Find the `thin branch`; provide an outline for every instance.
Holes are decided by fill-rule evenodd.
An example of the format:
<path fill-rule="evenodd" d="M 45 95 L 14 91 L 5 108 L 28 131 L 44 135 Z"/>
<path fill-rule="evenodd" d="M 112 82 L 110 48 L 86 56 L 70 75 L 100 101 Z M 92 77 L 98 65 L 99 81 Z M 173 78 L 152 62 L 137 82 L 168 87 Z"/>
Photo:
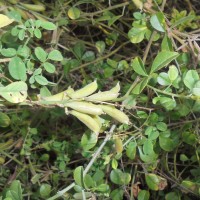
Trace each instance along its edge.
<path fill-rule="evenodd" d="M 83 176 L 85 176 L 90 169 L 97 158 L 100 154 L 103 148 L 110 139 L 116 127 L 116 125 L 112 125 L 112 126 L 109 132 L 106 136 L 103 142 L 97 150 L 92 158 L 85 169 L 83 173 Z M 51 197 L 46 200 L 53 200 L 58 198 L 64 195 L 64 194 L 75 186 L 75 182 L 72 183 L 68 186 L 62 190 L 57 193 L 57 194 L 52 197 Z"/>

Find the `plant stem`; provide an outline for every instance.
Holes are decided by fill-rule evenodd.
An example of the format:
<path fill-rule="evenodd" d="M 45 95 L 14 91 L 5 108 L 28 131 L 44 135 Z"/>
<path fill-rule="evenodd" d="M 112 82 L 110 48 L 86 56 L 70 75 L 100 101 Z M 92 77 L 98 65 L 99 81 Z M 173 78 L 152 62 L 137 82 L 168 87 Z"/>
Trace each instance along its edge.
<path fill-rule="evenodd" d="M 110 139 L 114 130 L 116 127 L 116 125 L 112 125 L 112 126 L 109 132 L 106 136 L 103 142 L 97 150 L 92 158 L 85 169 L 83 173 L 83 176 L 85 176 L 90 169 L 94 162 L 101 152 L 103 148 Z M 46 200 L 53 200 L 58 198 L 62 196 L 68 191 L 75 186 L 75 182 L 74 182 L 62 190 L 57 193 L 57 194 L 52 197 L 51 197 Z"/>
<path fill-rule="evenodd" d="M 163 91 L 153 87 L 149 85 L 146 86 L 159 93 L 160 93 L 170 96 L 184 99 L 194 99 L 190 96 L 188 96 L 176 94 L 168 92 Z"/>
<path fill-rule="evenodd" d="M 123 7 L 129 5 L 129 2 L 126 2 L 112 6 L 110 6 L 104 9 L 91 13 L 84 13 L 83 16 L 91 16 L 103 13 L 106 11 L 112 10 L 118 8 Z"/>
<path fill-rule="evenodd" d="M 145 65 L 146 59 L 147 57 L 152 43 L 153 41 L 153 39 L 155 35 L 155 34 L 158 32 L 154 30 L 151 35 L 151 36 L 149 40 L 149 42 L 145 50 L 143 58 L 143 62 Z M 166 0 L 163 0 L 161 7 L 161 9 L 159 10 L 163 11 L 164 9 L 165 3 L 166 5 Z"/>
<path fill-rule="evenodd" d="M 25 165 L 14 157 L 4 151 L 0 150 L 0 153 L 11 159 L 20 165 L 22 166 Z"/>

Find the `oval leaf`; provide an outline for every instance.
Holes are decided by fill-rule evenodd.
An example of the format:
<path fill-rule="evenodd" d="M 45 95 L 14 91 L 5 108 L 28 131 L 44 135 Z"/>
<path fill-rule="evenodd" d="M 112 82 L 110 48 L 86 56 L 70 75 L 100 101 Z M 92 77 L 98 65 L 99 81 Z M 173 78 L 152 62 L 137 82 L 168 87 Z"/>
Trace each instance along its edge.
<path fill-rule="evenodd" d="M 63 57 L 61 53 L 59 52 L 61 51 L 55 50 L 54 50 L 50 52 L 48 56 L 48 59 L 55 61 L 62 61 L 63 59 Z"/>
<path fill-rule="evenodd" d="M 97 138 L 97 133 L 96 135 L 93 131 L 91 134 L 84 134 L 82 137 L 81 141 L 81 145 L 85 152 L 86 151 L 87 151 L 94 147 L 96 145 L 98 137 Z"/>
<path fill-rule="evenodd" d="M 39 61 L 44 62 L 45 62 L 45 61 L 47 57 L 47 53 L 40 47 L 36 47 L 34 51 L 36 56 L 37 57 Z"/>
<path fill-rule="evenodd" d="M 74 178 L 76 184 L 82 187 L 84 186 L 83 170 L 83 168 L 84 167 L 80 166 L 75 169 L 73 174 Z"/>
<path fill-rule="evenodd" d="M 199 80 L 199 76 L 196 70 L 189 70 L 186 74 L 183 80 L 186 87 L 188 87 L 191 91 L 197 81 Z"/>
<path fill-rule="evenodd" d="M 8 115 L 2 112 L 0 112 L 0 127 L 8 127 L 10 124 L 10 119 Z"/>
<path fill-rule="evenodd" d="M 25 81 L 27 78 L 26 72 L 26 68 L 24 63 L 21 58 L 20 58 L 16 56 L 17 57 L 13 57 L 9 63 L 8 67 L 10 75 L 11 75 L 14 79 L 19 80 Z"/>
<path fill-rule="evenodd" d="M 0 96 L 1 96 L 8 101 L 12 103 L 16 103 L 23 102 L 27 97 L 27 86 L 25 82 L 20 81 L 18 82 L 14 82 L 10 84 L 5 87 L 0 87 Z"/>
<path fill-rule="evenodd" d="M 152 16 L 151 15 L 150 22 L 153 28 L 157 30 L 157 31 L 164 32 L 165 32 L 164 26 L 165 24 L 165 19 L 163 13 L 159 12 L 157 13 Z"/>
<path fill-rule="evenodd" d="M 148 76 L 148 75 L 145 68 L 144 64 L 140 57 L 138 57 L 134 58 L 131 62 L 131 66 L 135 72 L 142 76 Z"/>
<path fill-rule="evenodd" d="M 177 57 L 179 54 L 175 52 L 167 51 L 161 51 L 161 53 L 160 51 L 154 60 L 151 68 L 150 74 L 152 74 L 154 72 L 159 70 L 164 67 Z"/>
<path fill-rule="evenodd" d="M 37 75 L 33 78 L 35 78 L 35 81 L 41 85 L 47 85 L 48 84 L 48 80 L 44 77 L 41 75 Z"/>
<path fill-rule="evenodd" d="M 112 170 L 112 171 L 110 175 L 110 178 L 113 183 L 120 185 L 125 185 L 129 184 L 129 183 L 131 179 L 131 177 L 129 173 L 124 173 L 120 170 L 119 169 L 116 169 Z"/>
<path fill-rule="evenodd" d="M 68 11 L 68 14 L 69 18 L 74 20 L 79 18 L 80 16 L 80 10 L 79 9 L 75 7 L 71 7 Z"/>
<path fill-rule="evenodd" d="M 47 30 L 55 30 L 57 28 L 56 25 L 51 22 L 42 21 L 41 26 L 43 28 Z"/>

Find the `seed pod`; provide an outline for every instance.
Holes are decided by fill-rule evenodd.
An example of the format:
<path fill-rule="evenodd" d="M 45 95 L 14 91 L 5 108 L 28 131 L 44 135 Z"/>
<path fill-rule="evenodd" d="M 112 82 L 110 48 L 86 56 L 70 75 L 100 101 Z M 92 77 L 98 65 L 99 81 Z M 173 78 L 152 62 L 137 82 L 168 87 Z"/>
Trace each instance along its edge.
<path fill-rule="evenodd" d="M 12 4 L 16 4 L 20 1 L 18 0 L 7 0 L 7 1 Z"/>
<path fill-rule="evenodd" d="M 41 12 L 46 10 L 45 6 L 44 5 L 40 5 L 30 4 L 21 3 L 22 6 L 32 11 Z"/>
<path fill-rule="evenodd" d="M 129 124 L 129 119 L 127 115 L 121 111 L 117 109 L 114 107 L 109 106 L 105 105 L 99 105 L 106 114 L 107 114 L 118 121 L 125 124 Z"/>
<path fill-rule="evenodd" d="M 99 92 L 90 96 L 89 96 L 84 99 L 91 101 L 110 101 L 117 98 L 119 95 L 119 93 L 118 93 L 120 89 L 119 83 L 117 83 L 117 85 L 110 90 L 108 91 L 103 92 Z"/>
<path fill-rule="evenodd" d="M 44 6 L 43 2 L 42 4 L 40 0 L 32 0 L 34 4 L 39 5 L 43 5 Z"/>
<path fill-rule="evenodd" d="M 107 92 L 99 92 L 95 94 L 85 98 L 85 100 L 92 101 L 99 101 L 103 102 L 110 101 L 117 98 L 119 94 L 120 93 L 113 93 L 109 91 L 105 91 Z"/>
<path fill-rule="evenodd" d="M 123 149 L 123 143 L 121 139 L 119 138 L 117 138 L 114 140 L 115 144 L 115 149 L 117 153 L 122 153 Z"/>
<path fill-rule="evenodd" d="M 95 81 L 87 85 L 81 89 L 80 89 L 69 95 L 72 99 L 76 99 L 85 97 L 92 94 L 93 93 L 97 90 L 97 84 L 96 79 Z"/>
<path fill-rule="evenodd" d="M 44 18 L 40 16 L 42 15 L 39 15 L 39 14 L 35 12 L 36 13 L 32 13 L 37 19 L 43 21 L 43 22 L 47 22 L 49 21 Z"/>
<path fill-rule="evenodd" d="M 99 115 L 103 114 L 103 110 L 97 105 L 91 103 L 79 101 L 71 101 L 73 102 L 69 102 L 64 105 L 66 106 L 80 112 L 93 115 Z"/>
<path fill-rule="evenodd" d="M 90 129 L 94 132 L 97 133 L 99 133 L 100 129 L 100 127 L 98 123 L 90 116 L 86 114 L 73 110 L 69 112 L 71 114 L 76 117 L 82 122 Z"/>
<path fill-rule="evenodd" d="M 48 101 L 59 102 L 57 101 L 68 100 L 69 99 L 68 94 L 72 93 L 73 92 L 75 91 L 71 88 L 68 88 L 68 89 L 64 91 L 54 95 L 47 97 L 42 97 L 42 100 Z"/>
<path fill-rule="evenodd" d="M 111 91 L 115 93 L 119 93 L 120 89 L 120 86 L 118 81 L 117 85 L 110 90 Z"/>
<path fill-rule="evenodd" d="M 101 122 L 102 118 L 101 118 L 97 115 L 95 115 L 91 117 L 98 123 L 98 124 L 101 129 L 102 126 L 102 120 Z"/>

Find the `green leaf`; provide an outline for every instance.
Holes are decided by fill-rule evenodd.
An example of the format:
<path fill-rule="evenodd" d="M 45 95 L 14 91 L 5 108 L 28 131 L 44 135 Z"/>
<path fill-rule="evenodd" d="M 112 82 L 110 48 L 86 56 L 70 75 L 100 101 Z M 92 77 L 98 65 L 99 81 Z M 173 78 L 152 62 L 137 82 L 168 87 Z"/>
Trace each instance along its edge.
<path fill-rule="evenodd" d="M 158 186 L 160 181 L 159 180 L 158 176 L 154 174 L 146 174 L 145 176 L 145 180 L 149 188 L 149 189 L 157 191 L 158 189 L 159 191 L 159 186 Z"/>
<path fill-rule="evenodd" d="M 85 192 L 83 189 L 82 192 L 76 193 L 73 195 L 73 198 L 76 200 L 87 200 L 92 198 L 92 193 L 90 192 Z"/>
<path fill-rule="evenodd" d="M 192 93 L 197 96 L 200 96 L 200 81 L 197 81 L 194 86 L 192 90 Z"/>
<path fill-rule="evenodd" d="M 191 90 L 192 90 L 196 82 L 199 81 L 199 76 L 196 70 L 189 70 L 186 74 L 183 80 L 184 83 L 186 87 L 187 87 Z"/>
<path fill-rule="evenodd" d="M 14 79 L 19 80 L 25 81 L 27 78 L 26 72 L 26 68 L 24 63 L 21 58 L 20 58 L 16 56 L 17 57 L 13 57 L 9 63 L 8 67 L 10 75 L 11 75 Z"/>
<path fill-rule="evenodd" d="M 174 150 L 175 146 L 173 140 L 170 138 L 159 136 L 159 144 L 161 148 L 165 151 L 169 152 Z"/>
<path fill-rule="evenodd" d="M 137 143 L 135 142 L 130 142 L 127 146 L 126 153 L 127 157 L 132 160 L 134 159 L 136 155 L 136 151 Z"/>
<path fill-rule="evenodd" d="M 119 169 L 116 169 L 112 170 L 110 174 L 110 178 L 112 182 L 118 185 L 125 185 L 129 184 L 129 183 L 131 179 L 131 177 L 129 173 L 124 173 Z"/>
<path fill-rule="evenodd" d="M 85 188 L 94 188 L 96 184 L 95 182 L 89 174 L 86 174 L 84 177 L 84 184 Z"/>
<path fill-rule="evenodd" d="M 16 103 L 23 102 L 27 97 L 27 86 L 25 82 L 20 81 L 18 82 L 14 82 L 10 84 L 5 87 L 0 87 L 0 96 L 1 96 L 8 101 L 12 103 Z"/>
<path fill-rule="evenodd" d="M 82 59 L 83 61 L 88 62 L 93 61 L 95 59 L 95 55 L 93 51 L 87 51 L 83 54 Z"/>
<path fill-rule="evenodd" d="M 138 198 L 137 196 L 138 200 L 149 200 L 150 195 L 149 191 L 145 190 L 140 190 L 138 194 Z"/>
<path fill-rule="evenodd" d="M 8 127 L 9 126 L 11 121 L 10 120 L 9 116 L 6 114 L 2 112 L 0 112 L 0 127 Z"/>
<path fill-rule="evenodd" d="M 167 110 L 173 110 L 176 106 L 176 101 L 175 100 L 168 97 L 156 97 L 153 99 L 153 103 L 156 104 L 157 102 L 161 102 L 159 103 Z"/>
<path fill-rule="evenodd" d="M 180 154 L 180 160 L 183 162 L 188 161 L 190 159 L 184 154 Z"/>
<path fill-rule="evenodd" d="M 74 180 L 76 184 L 82 187 L 84 187 L 84 183 L 83 172 L 83 168 L 84 167 L 80 166 L 76 168 L 73 173 Z"/>
<path fill-rule="evenodd" d="M 129 38 L 132 43 L 140 43 L 144 38 L 145 34 L 148 29 L 147 29 L 146 25 L 142 25 L 139 27 L 134 27 L 129 30 L 128 35 Z"/>
<path fill-rule="evenodd" d="M 36 56 L 37 57 L 39 61 L 44 62 L 46 61 L 47 57 L 47 53 L 40 47 L 36 47 L 34 51 Z"/>
<path fill-rule="evenodd" d="M 195 17 L 194 15 L 187 15 L 189 16 L 182 17 L 178 20 L 173 23 L 171 27 L 172 28 L 173 28 L 188 21 L 192 21 Z"/>
<path fill-rule="evenodd" d="M 134 18 L 138 20 L 141 20 L 143 18 L 143 14 L 140 12 L 137 11 L 133 13 Z"/>
<path fill-rule="evenodd" d="M 49 82 L 48 81 L 44 76 L 40 75 L 35 75 L 37 76 L 34 76 L 35 81 L 41 85 L 48 85 Z"/>
<path fill-rule="evenodd" d="M 159 70 L 167 65 L 173 60 L 177 57 L 178 57 L 179 54 L 175 52 L 167 51 L 161 51 L 161 53 L 160 51 L 154 60 L 151 68 L 150 74 L 152 74 L 154 72 Z"/>
<path fill-rule="evenodd" d="M 47 184 L 43 184 L 40 186 L 40 190 L 39 191 L 42 198 L 46 198 L 49 197 L 49 196 L 51 192 L 51 185 Z"/>
<path fill-rule="evenodd" d="M 11 19 L 13 19 L 18 22 L 22 22 L 21 16 L 19 12 L 15 10 L 13 10 L 9 12 L 8 11 L 7 16 Z"/>
<path fill-rule="evenodd" d="M 100 192 L 105 193 L 109 191 L 109 185 L 105 184 L 102 184 L 98 185 L 95 189 L 95 190 Z"/>
<path fill-rule="evenodd" d="M 157 157 L 157 153 L 156 155 L 152 150 L 151 154 L 148 155 L 143 153 L 141 148 L 139 147 L 138 146 L 139 153 L 141 160 L 147 163 L 151 163 L 156 161 Z"/>
<path fill-rule="evenodd" d="M 181 200 L 181 198 L 179 194 L 175 192 L 170 192 L 165 195 L 165 200 L 173 200 L 171 199 L 176 200 Z"/>
<path fill-rule="evenodd" d="M 20 181 L 16 180 L 14 180 L 11 185 L 7 193 L 6 192 L 6 197 L 9 198 L 11 198 L 13 200 L 23 200 L 22 196 L 22 192 L 21 185 Z"/>
<path fill-rule="evenodd" d="M 50 73 L 54 73 L 56 69 L 54 65 L 48 62 L 44 62 L 43 65 L 46 71 Z"/>
<path fill-rule="evenodd" d="M 157 125 L 156 126 L 158 130 L 162 131 L 166 131 L 167 129 L 167 124 L 163 122 L 159 122 L 155 124 Z"/>
<path fill-rule="evenodd" d="M 148 76 L 147 72 L 146 71 L 144 64 L 140 57 L 138 57 L 134 58 L 131 62 L 131 66 L 136 73 L 142 76 Z"/>
<path fill-rule="evenodd" d="M 84 151 L 87 151 L 94 147 L 96 145 L 98 138 L 96 134 L 92 132 L 91 134 L 83 134 L 83 135 L 81 139 L 81 145 Z"/>
<path fill-rule="evenodd" d="M 80 42 L 77 42 L 74 47 L 73 50 L 73 51 L 75 55 L 78 59 L 81 59 L 85 51 L 85 47 L 84 43 Z"/>
<path fill-rule="evenodd" d="M 19 56 L 23 56 L 21 57 L 26 58 L 30 56 L 31 51 L 29 47 L 20 45 L 17 50 L 17 55 Z"/>
<path fill-rule="evenodd" d="M 24 40 L 25 36 L 25 30 L 21 29 L 18 34 L 18 37 L 21 41 Z"/>
<path fill-rule="evenodd" d="M 136 97 L 134 95 L 130 95 L 126 97 L 122 104 L 123 104 L 123 106 L 127 109 L 133 109 L 137 102 L 136 101 Z"/>
<path fill-rule="evenodd" d="M 120 16 L 114 16 L 110 19 L 108 21 L 108 26 L 110 26 L 116 22 L 116 21 L 122 17 L 122 15 L 118 15 Z"/>
<path fill-rule="evenodd" d="M 41 21 L 41 27 L 45 29 L 46 30 L 55 30 L 57 28 L 56 25 L 51 22 Z"/>
<path fill-rule="evenodd" d="M 106 46 L 104 41 L 97 41 L 95 45 L 99 53 L 102 54 L 104 51 Z"/>
<path fill-rule="evenodd" d="M 164 32 L 165 32 L 165 18 L 163 13 L 159 12 L 157 13 L 152 16 L 151 15 L 150 22 L 153 28 L 157 30 L 157 31 Z"/>
<path fill-rule="evenodd" d="M 37 68 L 33 73 L 33 76 L 40 75 L 42 73 L 42 69 L 41 68 Z"/>
<path fill-rule="evenodd" d="M 34 34 L 36 38 L 40 39 L 42 37 L 42 33 L 41 32 L 38 28 L 34 30 Z"/>
<path fill-rule="evenodd" d="M 48 59 L 55 61 L 62 61 L 63 59 L 63 57 L 61 53 L 59 52 L 61 51 L 55 50 L 54 50 L 50 52 L 48 56 Z"/>
<path fill-rule="evenodd" d="M 43 97 L 47 97 L 52 96 L 51 93 L 46 86 L 43 86 L 40 90 L 40 96 Z"/>
<path fill-rule="evenodd" d="M 41 27 L 42 23 L 46 21 L 36 20 L 35 23 L 36 28 L 37 28 Z"/>
<path fill-rule="evenodd" d="M 114 158 L 113 157 L 111 164 L 111 165 L 113 169 L 117 169 L 118 165 L 118 161 Z"/>
<path fill-rule="evenodd" d="M 149 78 L 151 77 L 146 77 L 148 78 L 143 78 L 136 86 L 132 91 L 133 94 L 140 94 L 144 89 L 147 85 L 149 81 Z"/>
<path fill-rule="evenodd" d="M 164 190 L 166 188 L 167 184 L 167 180 L 164 178 L 162 178 L 162 177 L 155 174 L 149 173 L 150 174 L 145 174 L 145 180 L 149 188 L 149 189 L 157 191 L 158 190 Z"/>
<path fill-rule="evenodd" d="M 144 154 L 149 155 L 154 154 L 153 145 L 152 141 L 148 139 L 144 142 L 143 149 Z"/>
<path fill-rule="evenodd" d="M 110 195 L 112 200 L 123 200 L 123 196 L 124 192 L 122 189 L 116 189 L 112 191 Z"/>
<path fill-rule="evenodd" d="M 171 85 L 171 82 L 167 73 L 163 72 L 161 72 L 157 78 L 158 83 L 161 85 L 166 86 Z"/>
<path fill-rule="evenodd" d="M 199 196 L 200 186 L 200 184 L 198 182 L 194 182 L 189 180 L 183 180 L 181 184 L 181 187 L 186 190 L 183 191 L 187 192 L 189 191 L 193 193 L 194 193 Z"/>
<path fill-rule="evenodd" d="M 8 49 L 2 48 L 4 49 L 0 49 L 2 50 L 0 51 L 3 56 L 8 57 L 12 57 L 16 55 L 16 50 L 13 48 L 6 48 Z"/>
<path fill-rule="evenodd" d="M 171 82 L 175 81 L 177 79 L 179 71 L 178 73 L 178 71 L 177 67 L 174 65 L 173 65 L 169 66 L 169 68 L 168 75 Z"/>
<path fill-rule="evenodd" d="M 68 14 L 69 18 L 75 20 L 79 18 L 81 13 L 79 9 L 75 7 L 71 7 L 68 11 Z"/>
<path fill-rule="evenodd" d="M 187 144 L 191 145 L 192 146 L 196 144 L 198 140 L 196 134 L 189 132 L 183 132 L 182 137 L 183 141 Z"/>
<path fill-rule="evenodd" d="M 170 38 L 166 35 L 165 36 L 162 41 L 161 46 L 161 50 L 164 51 L 173 51 L 173 46 Z"/>
<path fill-rule="evenodd" d="M 94 177 L 92 177 L 95 182 L 101 182 L 103 179 L 105 175 L 103 171 L 98 169 L 97 168 L 93 176 Z"/>

